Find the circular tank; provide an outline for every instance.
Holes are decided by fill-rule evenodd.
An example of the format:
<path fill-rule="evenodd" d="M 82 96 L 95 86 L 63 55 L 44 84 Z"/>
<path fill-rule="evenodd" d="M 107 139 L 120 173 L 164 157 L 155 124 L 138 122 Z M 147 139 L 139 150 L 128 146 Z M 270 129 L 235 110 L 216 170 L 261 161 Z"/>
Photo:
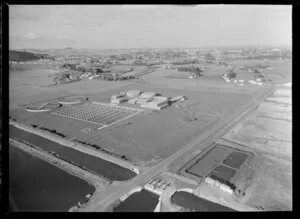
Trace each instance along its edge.
<path fill-rule="evenodd" d="M 88 99 L 87 97 L 79 96 L 71 96 L 69 97 L 63 97 L 58 99 L 58 103 L 65 105 L 68 105 L 80 103 L 87 100 Z"/>
<path fill-rule="evenodd" d="M 60 107 L 60 104 L 58 103 L 43 102 L 41 103 L 37 103 L 29 104 L 25 106 L 25 110 L 29 112 L 44 112 L 49 111 L 56 108 Z"/>

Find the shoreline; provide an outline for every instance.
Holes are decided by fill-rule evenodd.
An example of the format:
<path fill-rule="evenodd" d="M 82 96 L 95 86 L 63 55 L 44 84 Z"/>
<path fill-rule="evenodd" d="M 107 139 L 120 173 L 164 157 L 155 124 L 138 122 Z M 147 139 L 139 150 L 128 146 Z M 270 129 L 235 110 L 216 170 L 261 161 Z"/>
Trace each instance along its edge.
<path fill-rule="evenodd" d="M 73 149 L 75 149 L 83 153 L 100 158 L 107 161 L 118 165 L 122 167 L 130 170 L 134 172 L 138 175 L 141 173 L 140 168 L 139 168 L 128 162 L 122 160 L 113 156 L 103 153 L 104 152 L 94 150 L 82 145 L 81 144 L 76 142 L 76 143 L 70 140 L 63 139 L 53 135 L 47 132 L 25 125 L 22 124 L 11 120 L 9 120 L 9 125 L 11 125 L 15 127 L 23 130 L 37 135 L 57 143 L 63 146 L 69 147 Z"/>
<path fill-rule="evenodd" d="M 56 157 L 51 155 L 46 152 L 37 149 L 25 143 L 9 138 L 9 142 L 11 145 L 16 147 L 28 154 L 42 160 L 55 167 L 56 167 L 69 174 L 79 178 L 83 180 L 94 187 L 96 189 L 95 190 L 89 199 L 78 208 L 77 205 L 73 206 L 70 206 L 69 210 L 67 211 L 76 211 L 83 208 L 90 203 L 91 200 L 94 199 L 97 194 L 105 189 L 109 184 L 110 183 L 101 178 L 96 176 L 95 175 L 76 166 L 69 163 L 68 162 Z"/>

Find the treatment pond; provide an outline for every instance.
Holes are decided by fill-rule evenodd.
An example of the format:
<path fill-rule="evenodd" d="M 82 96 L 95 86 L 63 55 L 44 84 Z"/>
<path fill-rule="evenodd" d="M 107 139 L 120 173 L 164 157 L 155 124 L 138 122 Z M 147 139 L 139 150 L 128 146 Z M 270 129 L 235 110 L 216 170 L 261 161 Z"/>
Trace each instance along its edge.
<path fill-rule="evenodd" d="M 179 191 L 172 195 L 171 199 L 172 203 L 173 203 L 179 206 L 192 211 L 197 211 L 201 212 L 208 211 L 212 212 L 221 211 L 221 212 L 228 211 L 235 211 L 232 209 L 213 202 L 203 199 L 192 194 L 184 191 Z"/>
<path fill-rule="evenodd" d="M 79 202 L 82 203 L 87 201 L 86 194 L 94 194 L 95 188 L 83 180 L 67 173 L 19 149 L 11 145 L 9 147 L 9 197 L 10 207 L 12 211 L 67 211 Z"/>
<path fill-rule="evenodd" d="M 122 181 L 130 179 L 136 175 L 136 173 L 128 169 L 122 167 L 118 165 L 107 161 L 97 157 L 89 155 L 68 147 L 64 146 L 52 141 L 37 135 L 22 130 L 13 126 L 10 126 L 9 131 L 9 135 L 14 138 L 28 143 L 34 146 L 42 149 L 49 152 L 53 152 L 61 158 L 70 162 L 80 167 L 85 167 L 89 171 L 94 173 L 100 176 L 102 176 L 112 181 Z"/>
<path fill-rule="evenodd" d="M 141 191 L 137 192 L 136 192 L 132 194 L 112 210 L 115 212 L 153 212 L 155 209 L 159 201 L 159 196 L 150 192 L 146 190 L 142 189 Z"/>

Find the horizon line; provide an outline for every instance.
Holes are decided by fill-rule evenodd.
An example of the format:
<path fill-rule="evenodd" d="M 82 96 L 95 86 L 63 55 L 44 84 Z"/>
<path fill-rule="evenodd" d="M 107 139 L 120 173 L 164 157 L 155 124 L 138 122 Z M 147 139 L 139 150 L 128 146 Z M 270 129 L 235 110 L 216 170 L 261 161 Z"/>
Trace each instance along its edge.
<path fill-rule="evenodd" d="M 15 49 L 17 48 L 11 49 L 8 50 L 61 50 L 66 49 L 85 50 L 109 50 L 128 49 L 180 49 L 199 48 L 215 48 L 234 47 L 257 47 L 282 46 L 286 46 L 290 47 L 293 45 L 291 44 L 249 44 L 247 45 L 232 45 L 212 46 L 185 46 L 187 47 L 179 46 L 156 47 L 154 46 L 134 47 L 129 47 L 109 48 L 92 48 L 86 47 L 78 48 L 70 46 L 65 47 L 61 48 L 23 48 Z"/>

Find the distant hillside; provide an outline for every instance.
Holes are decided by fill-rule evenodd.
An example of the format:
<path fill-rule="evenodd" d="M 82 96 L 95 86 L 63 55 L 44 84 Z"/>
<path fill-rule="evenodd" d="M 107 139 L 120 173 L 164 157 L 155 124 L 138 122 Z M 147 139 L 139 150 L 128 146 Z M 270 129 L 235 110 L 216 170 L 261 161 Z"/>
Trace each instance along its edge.
<path fill-rule="evenodd" d="M 50 58 L 49 55 L 45 54 L 38 54 L 30 52 L 24 51 L 9 51 L 9 59 L 12 61 L 28 61 L 42 59 L 48 59 Z"/>

